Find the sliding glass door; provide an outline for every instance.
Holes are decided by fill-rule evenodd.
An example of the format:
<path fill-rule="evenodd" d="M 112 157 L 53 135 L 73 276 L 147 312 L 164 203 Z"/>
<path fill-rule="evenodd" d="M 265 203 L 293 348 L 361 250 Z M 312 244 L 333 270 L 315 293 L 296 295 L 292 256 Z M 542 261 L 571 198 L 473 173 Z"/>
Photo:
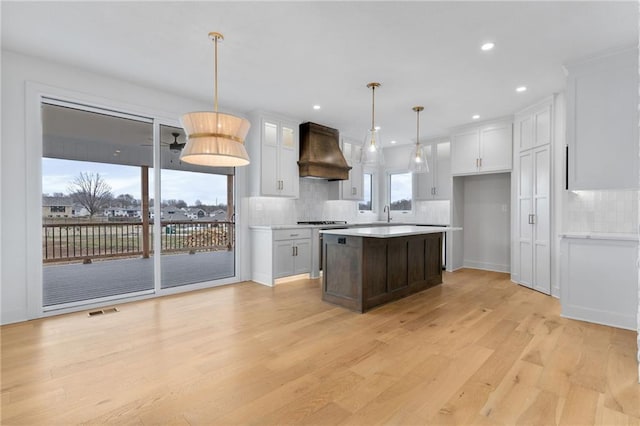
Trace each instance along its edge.
<path fill-rule="evenodd" d="M 88 301 L 98 301 L 120 296 L 151 293 L 154 289 L 154 280 L 148 205 L 150 168 L 153 164 L 153 141 L 152 120 L 134 116 L 78 106 L 52 100 L 42 104 L 43 130 L 42 195 L 43 308 L 49 309 L 73 306 Z"/>
<path fill-rule="evenodd" d="M 179 156 L 185 141 L 183 129 L 161 125 L 160 130 L 161 189 L 160 212 L 161 229 L 160 233 L 161 249 L 161 288 L 168 288 L 232 277 L 235 276 L 234 174 L 234 168 L 215 168 L 190 165 L 179 160 Z"/>

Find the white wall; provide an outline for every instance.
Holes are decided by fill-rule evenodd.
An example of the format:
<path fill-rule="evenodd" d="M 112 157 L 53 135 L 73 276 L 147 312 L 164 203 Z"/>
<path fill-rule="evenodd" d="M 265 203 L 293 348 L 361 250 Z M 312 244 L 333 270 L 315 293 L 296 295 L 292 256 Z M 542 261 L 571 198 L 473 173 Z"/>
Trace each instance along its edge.
<path fill-rule="evenodd" d="M 464 176 L 464 217 L 463 222 L 464 244 L 464 266 L 468 267 L 505 272 L 510 272 L 510 218 L 511 184 L 510 173 Z"/>
<path fill-rule="evenodd" d="M 33 288 L 33 282 L 40 274 L 34 274 L 33 269 L 40 270 L 41 261 L 38 257 L 39 247 L 28 246 L 25 236 L 39 234 L 40 211 L 29 207 L 40 203 L 40 158 L 32 154 L 40 150 L 28 145 L 27 133 L 33 133 L 33 128 L 27 129 L 27 110 L 33 110 L 34 99 L 26 99 L 26 82 L 32 82 L 52 87 L 56 93 L 66 93 L 71 97 L 79 95 L 103 106 L 112 106 L 117 109 L 146 116 L 164 117 L 168 120 L 177 120 L 180 115 L 188 111 L 208 109 L 208 105 L 167 93 L 86 71 L 2 50 L 2 141 L 0 146 L 1 176 L 1 200 L 0 224 L 2 231 L 0 285 L 1 289 L 0 322 L 4 324 L 29 319 L 27 288 Z M 240 171 L 238 175 L 240 197 L 242 194 L 244 172 Z M 37 175 L 28 176 L 29 171 L 37 171 Z"/>

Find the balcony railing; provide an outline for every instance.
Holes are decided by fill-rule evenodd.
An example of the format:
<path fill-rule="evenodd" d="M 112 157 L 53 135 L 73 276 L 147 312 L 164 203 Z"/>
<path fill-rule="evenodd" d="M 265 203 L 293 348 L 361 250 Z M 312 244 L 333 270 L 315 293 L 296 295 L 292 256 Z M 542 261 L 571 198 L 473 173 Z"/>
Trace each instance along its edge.
<path fill-rule="evenodd" d="M 67 222 L 58 224 L 43 224 L 43 262 L 47 263 L 101 258 L 139 256 L 145 255 L 143 238 L 145 234 L 142 222 L 79 222 L 71 223 Z M 235 238 L 235 223 L 224 221 L 161 221 L 161 253 L 174 252 L 184 252 L 233 250 Z M 148 224 L 149 252 L 153 254 L 153 222 Z"/>

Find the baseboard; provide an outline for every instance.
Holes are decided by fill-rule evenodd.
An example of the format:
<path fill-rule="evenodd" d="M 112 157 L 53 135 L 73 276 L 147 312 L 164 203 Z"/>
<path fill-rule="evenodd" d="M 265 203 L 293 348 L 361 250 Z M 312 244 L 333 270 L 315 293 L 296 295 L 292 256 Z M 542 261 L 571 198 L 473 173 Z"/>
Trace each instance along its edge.
<path fill-rule="evenodd" d="M 635 331 L 637 330 L 636 318 L 632 316 L 624 316 L 617 313 L 567 305 L 566 304 L 562 306 L 562 311 L 561 316 L 565 318 L 573 319 L 603 325 L 630 330 Z"/>
<path fill-rule="evenodd" d="M 251 280 L 256 283 L 268 286 L 273 287 L 273 279 L 268 274 L 254 273 L 252 276 Z"/>
<path fill-rule="evenodd" d="M 483 262 L 479 262 L 467 260 L 464 260 L 463 267 L 468 268 L 484 270 L 496 272 L 510 273 L 510 265 L 495 264 Z"/>

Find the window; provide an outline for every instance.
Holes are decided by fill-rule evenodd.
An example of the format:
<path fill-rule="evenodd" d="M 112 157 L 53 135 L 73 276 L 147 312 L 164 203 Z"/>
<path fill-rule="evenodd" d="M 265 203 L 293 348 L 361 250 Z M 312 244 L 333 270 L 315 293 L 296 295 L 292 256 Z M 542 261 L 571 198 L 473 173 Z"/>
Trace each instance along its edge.
<path fill-rule="evenodd" d="M 408 173 L 389 173 L 389 203 L 391 211 L 412 211 L 412 174 L 407 172 Z"/>
<path fill-rule="evenodd" d="M 65 206 L 51 206 L 50 209 L 51 212 L 54 213 L 64 213 L 66 209 Z"/>
<path fill-rule="evenodd" d="M 362 211 L 372 211 L 372 185 L 373 177 L 371 173 L 364 173 L 363 178 L 363 201 L 359 202 L 358 209 Z"/>

